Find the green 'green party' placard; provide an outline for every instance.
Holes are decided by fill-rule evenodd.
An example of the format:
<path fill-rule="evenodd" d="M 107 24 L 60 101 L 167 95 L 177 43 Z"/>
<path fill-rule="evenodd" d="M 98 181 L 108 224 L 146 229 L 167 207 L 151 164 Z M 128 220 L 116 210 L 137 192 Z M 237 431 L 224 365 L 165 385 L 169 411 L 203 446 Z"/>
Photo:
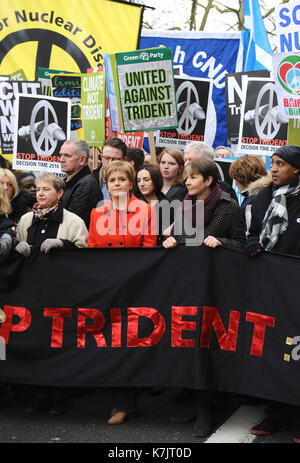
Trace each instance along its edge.
<path fill-rule="evenodd" d="M 122 132 L 128 132 L 157 130 L 165 128 L 178 128 L 177 109 L 174 82 L 172 52 L 171 48 L 160 47 L 151 49 L 139 50 L 126 53 L 118 53 L 111 57 L 112 66 L 114 70 L 122 124 Z"/>

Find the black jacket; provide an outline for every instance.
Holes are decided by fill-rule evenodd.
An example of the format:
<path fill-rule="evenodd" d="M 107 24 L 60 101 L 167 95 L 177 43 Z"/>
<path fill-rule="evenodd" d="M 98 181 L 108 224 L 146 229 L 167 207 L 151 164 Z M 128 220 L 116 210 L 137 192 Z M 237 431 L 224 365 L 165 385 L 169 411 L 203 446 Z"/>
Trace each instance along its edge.
<path fill-rule="evenodd" d="M 242 248 L 245 240 L 245 236 L 244 225 L 239 205 L 236 201 L 231 198 L 230 194 L 223 191 L 221 196 L 209 221 L 204 227 L 204 239 L 209 236 L 212 236 L 216 238 L 221 242 L 223 246 L 234 248 Z M 195 237 L 194 229 L 186 230 L 189 228 L 189 224 L 186 220 L 182 226 L 182 235 L 176 235 L 174 231 L 175 225 L 174 226 L 171 233 L 175 238 L 178 244 L 186 244 L 186 240 Z"/>
<path fill-rule="evenodd" d="M 2 214 L 0 214 L 0 238 L 1 238 L 3 234 L 9 234 L 12 238 L 15 237 L 15 229 L 13 221 L 7 216 Z"/>
<path fill-rule="evenodd" d="M 300 195 L 292 197 L 288 197 L 286 202 L 287 204 L 288 219 L 289 223 L 287 230 L 280 236 L 275 246 L 273 247 L 272 252 L 276 252 L 293 255 L 300 256 Z M 259 242 L 259 238 L 262 228 L 262 224 L 264 217 L 272 198 L 273 189 L 277 188 L 271 183 L 258 194 L 254 199 L 252 203 L 251 213 L 252 215 L 248 238 L 245 244 L 245 250 L 247 254 L 251 254 L 259 249 L 263 249 Z"/>
<path fill-rule="evenodd" d="M 31 210 L 33 205 L 35 201 L 28 191 L 24 190 L 20 190 L 19 194 L 14 198 L 11 201 L 12 212 L 9 214 L 9 218 L 17 225 L 20 220 L 20 219 L 23 215 Z"/>
<path fill-rule="evenodd" d="M 165 194 L 166 197 L 170 202 L 177 199 L 177 200 L 182 201 L 188 193 L 188 191 L 184 183 L 179 185 L 176 185 L 171 187 Z"/>
<path fill-rule="evenodd" d="M 89 230 L 90 216 L 92 210 L 103 197 L 100 187 L 94 176 L 86 164 L 76 175 L 66 182 L 66 190 L 62 198 L 62 204 L 64 208 L 76 214 L 83 219 L 86 225 Z"/>
<path fill-rule="evenodd" d="M 52 238 L 57 238 L 59 226 L 63 221 L 63 208 L 61 202 L 59 202 L 58 207 L 55 212 L 51 212 L 42 219 L 33 216 L 32 222 L 30 226 L 27 231 L 27 241 L 29 245 L 40 247 L 43 242 L 47 239 Z M 60 240 L 64 243 L 64 248 L 74 248 L 75 244 L 68 240 L 64 239 Z"/>

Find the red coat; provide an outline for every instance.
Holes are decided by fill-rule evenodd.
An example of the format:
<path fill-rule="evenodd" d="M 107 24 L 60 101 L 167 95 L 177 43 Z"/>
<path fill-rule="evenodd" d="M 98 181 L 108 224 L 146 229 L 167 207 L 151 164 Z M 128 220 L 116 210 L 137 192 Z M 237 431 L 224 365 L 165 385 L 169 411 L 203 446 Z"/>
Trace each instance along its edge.
<path fill-rule="evenodd" d="M 126 210 L 113 209 L 113 204 L 111 199 L 103 206 L 93 209 L 91 214 L 88 243 L 88 247 L 148 247 L 155 246 L 157 242 L 157 224 L 155 208 L 143 201 L 139 200 L 132 194 L 127 206 Z"/>

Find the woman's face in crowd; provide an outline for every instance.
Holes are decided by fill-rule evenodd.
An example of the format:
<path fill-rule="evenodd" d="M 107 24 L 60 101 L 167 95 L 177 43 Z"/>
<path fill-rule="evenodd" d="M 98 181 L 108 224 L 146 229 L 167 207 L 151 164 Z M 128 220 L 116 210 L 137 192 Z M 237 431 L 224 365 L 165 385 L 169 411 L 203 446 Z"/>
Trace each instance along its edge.
<path fill-rule="evenodd" d="M 107 187 L 112 199 L 119 199 L 120 194 L 125 193 L 129 194 L 133 187 L 133 183 L 130 181 L 125 172 L 119 170 L 115 170 L 117 171 L 112 172 L 108 178 L 107 183 Z"/>
<path fill-rule="evenodd" d="M 165 152 L 161 158 L 160 163 L 160 165 L 159 163 L 161 173 L 164 179 L 168 180 L 172 180 L 175 179 L 178 174 L 179 170 L 179 166 L 175 159 L 170 154 L 166 153 Z"/>
<path fill-rule="evenodd" d="M 37 201 L 42 209 L 54 207 L 58 202 L 64 192 L 63 191 L 63 190 L 58 191 L 56 190 L 51 182 L 47 182 L 41 181 L 37 184 L 37 194 L 36 192 Z"/>
<path fill-rule="evenodd" d="M 143 169 L 138 172 L 137 177 L 137 184 L 140 191 L 144 196 L 146 196 L 150 194 L 154 191 L 154 185 L 149 172 L 145 169 Z"/>
<path fill-rule="evenodd" d="M 31 176 L 25 177 L 23 178 L 20 183 L 20 188 L 23 189 L 27 190 L 31 195 L 34 199 L 36 196 L 36 192 L 35 177 Z"/>
<path fill-rule="evenodd" d="M 208 179 L 204 180 L 204 177 L 199 173 L 191 173 L 187 178 L 186 185 L 189 195 L 198 197 L 196 198 L 201 200 L 203 195 L 204 197 L 208 191 L 209 191 L 211 182 L 212 182 L 212 177 L 208 177 Z"/>
<path fill-rule="evenodd" d="M 12 182 L 11 181 L 8 176 L 4 175 L 1 180 L 1 184 L 2 184 L 5 191 L 8 196 L 8 197 L 10 201 L 13 197 L 14 193 L 14 186 Z"/>

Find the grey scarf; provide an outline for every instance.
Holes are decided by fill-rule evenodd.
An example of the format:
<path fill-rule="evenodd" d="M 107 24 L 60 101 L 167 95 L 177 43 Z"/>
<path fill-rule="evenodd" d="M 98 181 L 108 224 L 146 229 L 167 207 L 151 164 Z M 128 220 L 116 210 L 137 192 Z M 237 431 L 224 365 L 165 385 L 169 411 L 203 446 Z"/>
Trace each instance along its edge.
<path fill-rule="evenodd" d="M 297 185 L 286 185 L 273 190 L 272 199 L 263 219 L 262 230 L 260 234 L 260 243 L 266 251 L 270 251 L 274 247 L 278 240 L 280 235 L 284 233 L 288 227 L 288 216 L 286 202 L 287 197 L 296 196 L 300 194 L 300 181 Z"/>

